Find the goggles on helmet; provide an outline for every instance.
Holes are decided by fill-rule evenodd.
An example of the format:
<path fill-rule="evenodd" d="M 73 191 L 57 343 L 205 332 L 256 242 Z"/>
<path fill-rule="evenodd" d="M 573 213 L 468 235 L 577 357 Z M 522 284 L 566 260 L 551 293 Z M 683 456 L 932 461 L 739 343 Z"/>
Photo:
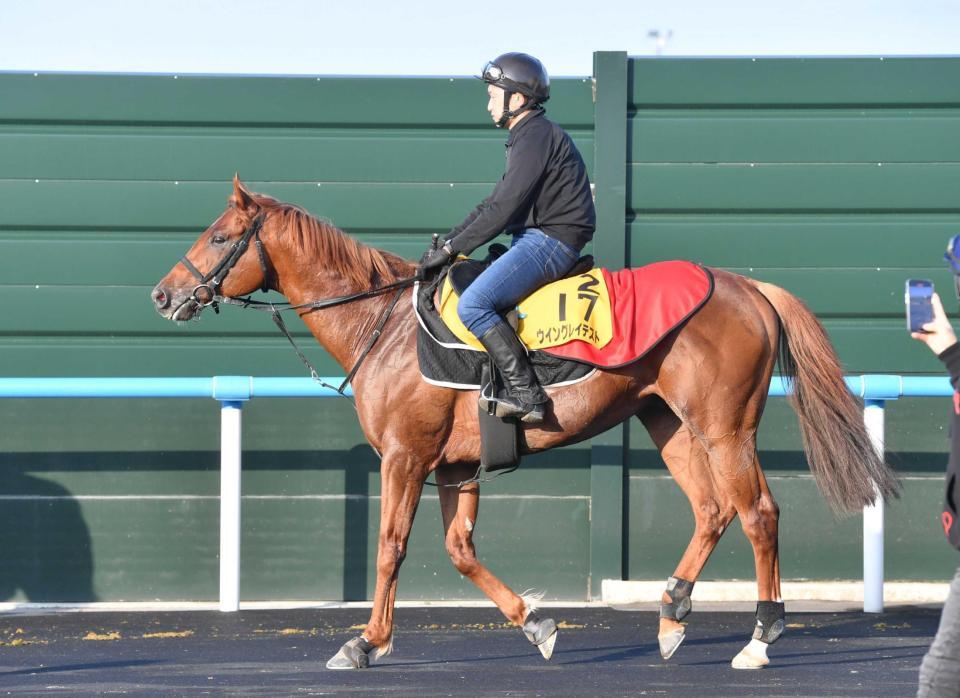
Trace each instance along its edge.
<path fill-rule="evenodd" d="M 484 67 L 481 78 L 486 82 L 490 82 L 494 83 L 500 81 L 503 77 L 503 71 L 499 66 L 492 62 L 488 62 Z"/>

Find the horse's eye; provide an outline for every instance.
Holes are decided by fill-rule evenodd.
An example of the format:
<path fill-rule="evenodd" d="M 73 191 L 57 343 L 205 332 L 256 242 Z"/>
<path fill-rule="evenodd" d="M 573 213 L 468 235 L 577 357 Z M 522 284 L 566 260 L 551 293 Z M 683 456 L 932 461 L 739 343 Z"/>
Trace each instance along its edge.
<path fill-rule="evenodd" d="M 218 245 L 222 244 L 226 242 L 226 237 L 219 235 L 213 235 L 211 238 L 211 243 Z"/>

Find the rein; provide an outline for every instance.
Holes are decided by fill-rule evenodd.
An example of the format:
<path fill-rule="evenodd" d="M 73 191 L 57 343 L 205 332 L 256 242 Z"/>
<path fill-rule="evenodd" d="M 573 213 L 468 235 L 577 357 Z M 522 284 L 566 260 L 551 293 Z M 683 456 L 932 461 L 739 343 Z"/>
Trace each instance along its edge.
<path fill-rule="evenodd" d="M 258 301 L 247 296 L 235 298 L 221 295 L 219 291 L 223 281 L 248 248 L 251 238 L 255 241 L 263 277 L 260 290 L 267 293 L 269 273 L 268 261 L 259 234 L 263 224 L 264 213 L 255 218 L 239 240 L 226 252 L 211 272 L 203 274 L 184 255 L 180 261 L 199 282 L 185 304 L 192 301 L 196 305 L 199 315 L 203 308 L 212 305 L 214 312 L 219 313 L 219 304 L 226 304 L 270 313 L 275 324 L 290 343 L 300 360 L 308 369 L 313 380 L 345 397 L 344 390 L 356 374 L 367 356 L 374 347 L 405 289 L 423 278 L 420 273 L 376 288 L 352 294 L 298 304 Z M 286 326 L 281 313 L 290 310 L 318 310 L 337 306 L 383 294 L 394 289 L 398 290 L 390 303 L 381 313 L 376 325 L 364 349 L 339 387 L 332 386 L 321 379 L 317 370 L 298 346 Z M 488 482 L 500 476 L 515 471 L 516 467 L 502 471 L 488 478 L 480 478 L 481 465 L 473 477 L 458 483 L 442 484 L 424 481 L 425 485 L 441 488 L 459 488 L 475 482 Z M 202 300 L 197 293 L 203 288 L 208 299 Z M 379 458 L 381 453 L 373 449 Z"/>
<path fill-rule="evenodd" d="M 297 355 L 310 372 L 312 379 L 324 386 L 332 389 L 341 395 L 359 369 L 362 363 L 380 337 L 383 329 L 402 295 L 404 289 L 417 281 L 419 277 L 414 276 L 380 287 L 359 293 L 294 305 L 287 302 L 277 303 L 258 301 L 249 297 L 233 298 L 218 295 L 214 298 L 217 302 L 270 313 L 274 322 L 293 347 Z M 390 303 L 381 314 L 367 344 L 355 363 L 339 387 L 335 387 L 324 382 L 313 365 L 299 348 L 283 321 L 281 312 L 289 310 L 312 309 L 324 309 L 378 295 L 396 288 L 397 292 Z"/>
<path fill-rule="evenodd" d="M 211 271 L 204 275 L 185 255 L 179 260 L 199 282 L 186 302 L 193 302 L 198 309 L 197 317 L 204 307 L 212 306 L 215 313 L 219 313 L 219 304 L 227 304 L 271 313 L 274 322 L 293 347 L 297 355 L 308 369 L 313 380 L 345 397 L 344 391 L 380 337 L 385 326 L 404 290 L 420 279 L 418 274 L 383 286 L 352 294 L 298 304 L 265 302 L 246 297 L 235 298 L 221 295 L 220 288 L 224 280 L 248 248 L 251 238 L 255 241 L 263 277 L 260 289 L 263 293 L 268 291 L 269 268 L 265 251 L 259 234 L 265 217 L 261 212 L 251 223 L 239 240 L 233 244 Z M 316 310 L 328 308 L 379 295 L 394 289 L 398 289 L 392 301 L 381 314 L 368 342 L 361 354 L 338 388 L 323 382 L 316 369 L 299 348 L 282 319 L 281 312 L 289 310 Z M 197 293 L 202 289 L 207 297 L 203 300 Z"/>

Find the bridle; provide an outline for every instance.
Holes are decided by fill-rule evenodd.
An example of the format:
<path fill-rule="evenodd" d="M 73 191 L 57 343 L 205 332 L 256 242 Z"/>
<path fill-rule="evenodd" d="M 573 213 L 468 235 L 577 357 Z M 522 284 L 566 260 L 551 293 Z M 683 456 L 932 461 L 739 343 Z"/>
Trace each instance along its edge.
<path fill-rule="evenodd" d="M 264 292 L 268 291 L 268 281 L 269 273 L 263 245 L 259 235 L 265 217 L 262 213 L 253 219 L 240 238 L 225 253 L 210 272 L 203 274 L 185 255 L 179 260 L 199 282 L 195 287 L 186 302 L 193 302 L 198 311 L 207 306 L 212 306 L 215 313 L 219 313 L 218 302 L 225 299 L 220 294 L 220 288 L 224 280 L 248 248 L 251 238 L 255 240 L 259 260 L 263 274 L 263 278 L 260 290 Z M 208 300 L 202 300 L 197 293 L 202 290 L 206 293 Z M 173 314 L 174 319 L 182 306 L 182 304 Z"/>
<path fill-rule="evenodd" d="M 274 303 L 254 300 L 248 296 L 236 298 L 221 295 L 220 290 L 224 280 L 248 248 L 251 238 L 255 242 L 263 277 L 260 290 L 266 293 L 269 289 L 269 270 L 268 259 L 259 234 L 266 215 L 262 213 L 253 219 L 240 238 L 230 247 L 211 271 L 204 275 L 184 256 L 179 260 L 199 282 L 194 288 L 189 298 L 180 305 L 172 315 L 172 320 L 187 303 L 193 303 L 196 310 L 195 318 L 206 306 L 212 306 L 215 312 L 219 313 L 219 303 L 227 304 L 271 313 L 273 321 L 292 346 L 300 359 L 309 370 L 312 379 L 344 396 L 344 391 L 379 338 L 404 289 L 412 285 L 422 277 L 418 274 L 379 287 L 356 293 L 294 305 L 288 302 Z M 315 310 L 328 308 L 375 296 L 397 288 L 397 293 L 380 317 L 365 348 L 339 387 L 332 386 L 321 380 L 316 369 L 299 348 L 286 326 L 280 313 L 287 310 Z M 202 290 L 207 297 L 204 301 L 197 293 Z"/>

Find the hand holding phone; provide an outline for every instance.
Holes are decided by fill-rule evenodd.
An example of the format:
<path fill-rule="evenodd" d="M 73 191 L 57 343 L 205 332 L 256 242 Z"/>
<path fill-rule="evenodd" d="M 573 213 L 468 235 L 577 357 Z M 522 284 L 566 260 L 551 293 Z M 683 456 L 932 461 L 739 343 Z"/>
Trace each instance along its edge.
<path fill-rule="evenodd" d="M 934 317 L 932 302 L 932 297 L 934 293 L 934 287 L 931 281 L 924 279 L 907 279 L 905 287 L 905 301 L 908 330 L 912 333 L 918 333 L 925 332 L 924 325 L 933 321 Z"/>
<path fill-rule="evenodd" d="M 928 323 L 919 332 L 911 332 L 911 337 L 924 343 L 930 348 L 932 352 L 938 355 L 957 342 L 957 338 L 944 310 L 938 294 L 932 292 L 931 301 L 931 307 L 933 315 L 933 321 Z"/>

